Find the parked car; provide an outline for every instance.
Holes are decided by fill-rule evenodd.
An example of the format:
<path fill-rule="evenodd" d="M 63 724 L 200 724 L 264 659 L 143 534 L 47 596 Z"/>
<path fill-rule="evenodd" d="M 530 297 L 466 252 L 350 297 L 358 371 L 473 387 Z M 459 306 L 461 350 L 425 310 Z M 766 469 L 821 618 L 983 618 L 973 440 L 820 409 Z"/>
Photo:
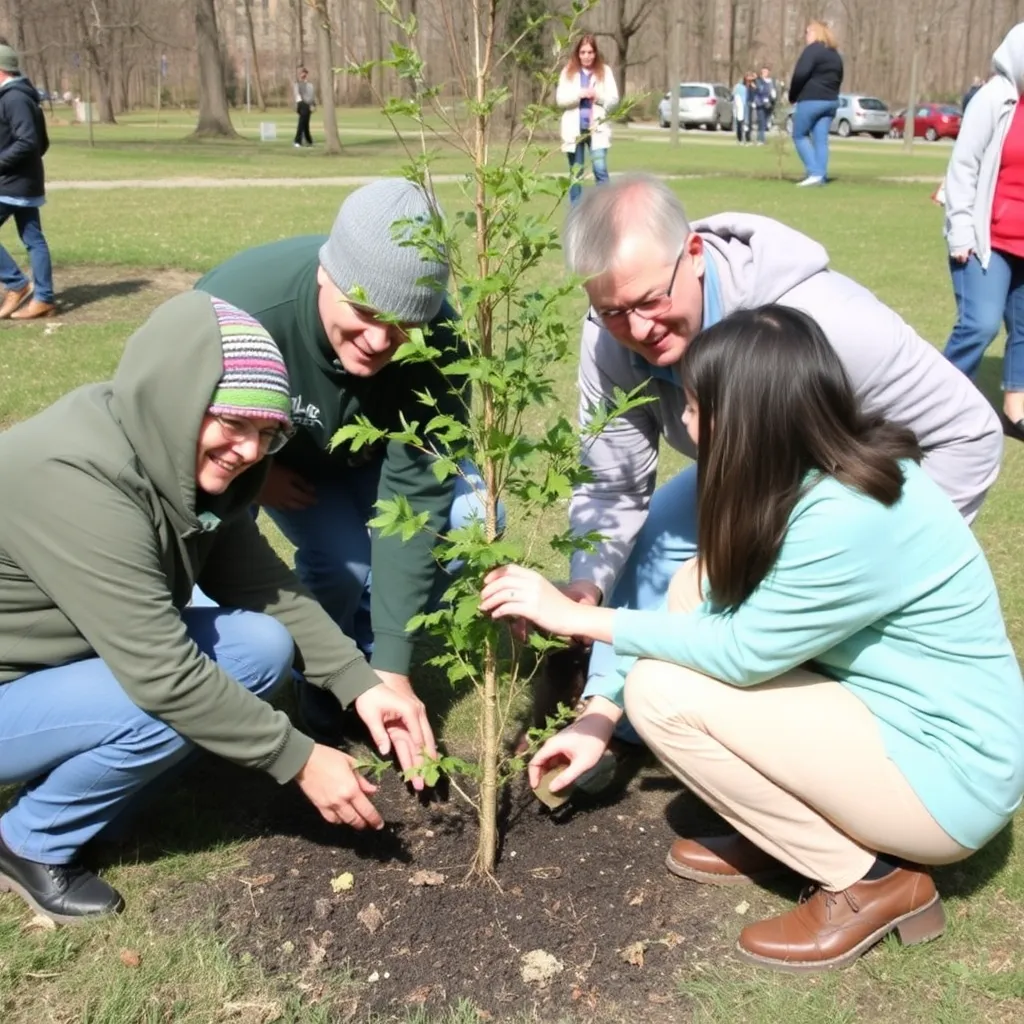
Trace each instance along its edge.
<path fill-rule="evenodd" d="M 700 82 L 696 83 L 680 83 L 679 88 L 679 125 L 685 128 L 704 127 L 708 129 L 732 130 L 733 124 L 732 92 L 721 83 Z M 661 127 L 669 127 L 671 119 L 671 94 L 666 91 L 658 107 L 659 123 Z"/>
<path fill-rule="evenodd" d="M 830 132 L 845 137 L 862 133 L 869 134 L 876 138 L 885 138 L 892 128 L 892 117 L 886 104 L 881 100 L 871 96 L 855 94 L 841 94 L 837 111 L 830 125 Z"/>
<path fill-rule="evenodd" d="M 959 107 L 946 103 L 927 103 L 917 106 L 914 121 L 914 138 L 922 137 L 929 141 L 935 141 L 940 138 L 957 138 L 961 126 L 962 112 Z M 906 111 L 901 110 L 892 118 L 891 134 L 898 138 L 903 136 L 905 131 Z"/>

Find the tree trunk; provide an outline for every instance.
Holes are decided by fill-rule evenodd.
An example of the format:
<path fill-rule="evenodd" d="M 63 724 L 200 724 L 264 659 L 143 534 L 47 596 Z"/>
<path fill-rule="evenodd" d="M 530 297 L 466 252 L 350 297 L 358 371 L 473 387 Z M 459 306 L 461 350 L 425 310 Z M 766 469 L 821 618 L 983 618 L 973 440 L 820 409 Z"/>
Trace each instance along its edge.
<path fill-rule="evenodd" d="M 319 75 L 320 79 L 320 97 L 324 126 L 324 152 L 329 155 L 340 155 L 342 151 L 337 126 L 335 98 L 334 93 L 331 26 L 326 0 L 310 0 L 313 7 L 317 42 Z"/>
<path fill-rule="evenodd" d="M 303 18 L 304 10 L 304 5 L 303 0 L 292 0 L 295 12 L 296 42 L 296 67 L 305 65 L 305 47 Z"/>
<path fill-rule="evenodd" d="M 262 111 L 267 110 L 259 67 L 254 25 L 252 11 L 252 0 L 244 0 L 244 4 L 248 38 L 252 64 L 252 79 L 255 86 L 257 104 Z"/>
<path fill-rule="evenodd" d="M 225 85 L 225 74 L 214 5 L 214 0 L 195 0 L 195 19 L 199 80 L 199 116 L 197 126 L 193 134 L 197 137 L 238 138 L 231 122 Z"/>
<path fill-rule="evenodd" d="M 904 124 L 904 150 L 908 153 L 912 153 L 915 133 L 915 114 L 917 102 L 918 82 L 919 52 L 918 42 L 915 34 L 912 30 L 911 37 L 912 55 L 910 65 L 910 80 L 907 106 Z"/>

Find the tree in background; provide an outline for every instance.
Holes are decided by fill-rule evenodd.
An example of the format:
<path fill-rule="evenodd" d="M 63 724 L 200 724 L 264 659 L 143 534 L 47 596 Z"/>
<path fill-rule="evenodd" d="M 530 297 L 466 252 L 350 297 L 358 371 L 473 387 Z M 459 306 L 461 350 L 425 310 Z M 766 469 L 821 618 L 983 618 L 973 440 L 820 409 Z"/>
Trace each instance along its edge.
<path fill-rule="evenodd" d="M 221 51 L 214 0 L 195 0 L 195 24 L 197 47 L 199 79 L 199 116 L 197 126 L 193 134 L 197 137 L 236 138 L 237 134 L 231 122 L 225 84 L 225 69 Z"/>

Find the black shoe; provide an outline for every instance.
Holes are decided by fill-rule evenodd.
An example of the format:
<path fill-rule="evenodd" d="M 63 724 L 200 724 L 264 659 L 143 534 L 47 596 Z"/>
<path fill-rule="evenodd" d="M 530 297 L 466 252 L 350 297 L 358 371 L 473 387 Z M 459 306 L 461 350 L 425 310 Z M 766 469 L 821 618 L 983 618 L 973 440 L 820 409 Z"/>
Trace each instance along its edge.
<path fill-rule="evenodd" d="M 16 893 L 37 913 L 60 923 L 69 924 L 121 912 L 124 908 L 124 900 L 118 892 L 95 874 L 76 863 L 64 865 L 48 865 L 27 860 L 14 854 L 0 838 L 0 890 Z"/>
<path fill-rule="evenodd" d="M 1017 421 L 1010 420 L 1006 413 L 1001 411 L 999 414 L 1004 435 L 1020 441 L 1024 441 L 1024 419 Z"/>

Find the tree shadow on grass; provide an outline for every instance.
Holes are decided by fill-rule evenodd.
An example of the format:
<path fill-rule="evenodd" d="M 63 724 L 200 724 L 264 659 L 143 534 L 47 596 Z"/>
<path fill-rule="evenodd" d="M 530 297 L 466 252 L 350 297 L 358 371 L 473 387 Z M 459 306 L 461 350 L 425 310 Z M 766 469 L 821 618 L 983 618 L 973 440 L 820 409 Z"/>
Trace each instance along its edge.
<path fill-rule="evenodd" d="M 115 281 L 76 284 L 62 289 L 57 296 L 58 314 L 64 315 L 74 312 L 89 305 L 109 299 L 133 296 L 152 286 L 154 282 L 147 278 L 133 278 Z"/>

